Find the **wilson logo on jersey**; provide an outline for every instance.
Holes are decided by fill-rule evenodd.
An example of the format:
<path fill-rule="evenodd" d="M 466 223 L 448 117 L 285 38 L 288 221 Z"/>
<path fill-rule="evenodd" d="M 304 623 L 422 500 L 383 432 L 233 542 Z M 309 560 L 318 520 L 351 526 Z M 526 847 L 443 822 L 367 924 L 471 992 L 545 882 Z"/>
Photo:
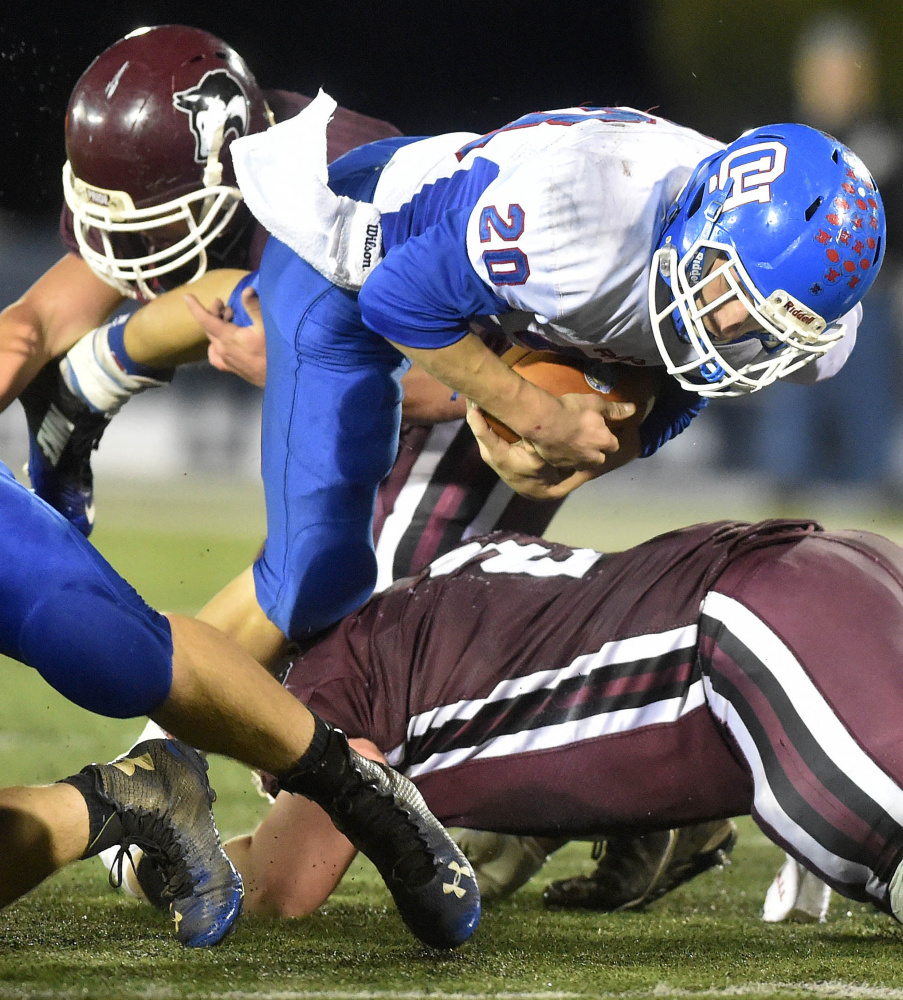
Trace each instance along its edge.
<path fill-rule="evenodd" d="M 744 147 L 728 155 L 722 160 L 718 174 L 709 178 L 708 189 L 710 194 L 718 190 L 724 190 L 732 183 L 729 196 L 723 204 L 722 211 L 728 211 L 744 204 L 770 202 L 772 197 L 771 185 L 786 169 L 787 147 L 780 141 L 768 141 Z"/>

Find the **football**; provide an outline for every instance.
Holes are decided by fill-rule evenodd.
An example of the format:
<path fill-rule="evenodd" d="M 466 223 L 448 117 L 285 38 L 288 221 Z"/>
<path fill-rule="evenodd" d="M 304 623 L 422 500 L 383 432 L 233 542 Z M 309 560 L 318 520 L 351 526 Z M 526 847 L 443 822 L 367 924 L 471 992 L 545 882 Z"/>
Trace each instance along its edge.
<path fill-rule="evenodd" d="M 609 400 L 635 403 L 636 409 L 634 415 L 622 421 L 612 422 L 611 429 L 619 440 L 620 448 L 607 462 L 611 469 L 619 467 L 638 455 L 640 449 L 639 426 L 652 408 L 663 371 L 660 367 L 647 368 L 586 358 L 576 358 L 552 352 L 513 346 L 502 355 L 502 360 L 526 380 L 556 396 L 572 393 L 598 394 Z M 487 421 L 495 433 L 510 443 L 517 441 L 519 436 L 503 423 L 486 414 Z"/>

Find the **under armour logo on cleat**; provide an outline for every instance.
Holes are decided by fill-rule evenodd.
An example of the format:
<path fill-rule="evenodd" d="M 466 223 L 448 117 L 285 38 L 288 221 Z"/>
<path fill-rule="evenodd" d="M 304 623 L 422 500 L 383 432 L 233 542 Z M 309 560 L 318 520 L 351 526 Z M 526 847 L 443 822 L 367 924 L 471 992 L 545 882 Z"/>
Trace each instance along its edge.
<path fill-rule="evenodd" d="M 460 899 L 465 895 L 467 890 L 460 886 L 462 876 L 472 877 L 472 872 L 469 867 L 465 866 L 462 867 L 458 862 L 454 861 L 449 863 L 448 867 L 455 873 L 453 882 L 449 883 L 443 883 L 443 893 L 447 895 L 453 893 Z"/>
<path fill-rule="evenodd" d="M 150 771 L 156 770 L 150 753 L 145 753 L 137 757 L 133 758 L 126 757 L 116 761 L 111 762 L 111 766 L 115 767 L 128 776 L 132 776 L 138 768 Z"/>

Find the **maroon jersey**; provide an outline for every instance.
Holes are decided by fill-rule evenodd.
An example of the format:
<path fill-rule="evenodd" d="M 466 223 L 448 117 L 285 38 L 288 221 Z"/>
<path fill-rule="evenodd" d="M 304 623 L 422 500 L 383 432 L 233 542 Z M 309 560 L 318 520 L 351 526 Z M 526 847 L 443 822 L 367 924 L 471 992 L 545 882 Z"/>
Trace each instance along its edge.
<path fill-rule="evenodd" d="M 351 734 L 368 736 L 425 791 L 449 769 L 438 762 L 454 760 L 458 774 L 504 758 L 531 756 L 585 744 L 609 733 L 619 712 L 629 711 L 631 731 L 661 720 L 662 703 L 669 700 L 674 723 L 703 705 L 695 652 L 700 606 L 713 580 L 735 552 L 767 542 L 776 531 L 785 540 L 808 529 L 795 523 L 778 528 L 728 524 L 674 532 L 626 552 L 607 555 L 507 533 L 477 539 L 445 555 L 412 582 L 403 581 L 368 603 L 293 665 L 287 685 L 303 701 Z M 607 787 L 614 761 L 588 772 L 584 760 L 570 772 L 575 785 L 545 818 L 533 787 L 528 792 L 505 778 L 487 785 L 485 775 L 473 782 L 473 797 L 430 805 L 444 820 L 492 830 L 502 822 L 519 829 L 528 821 L 533 832 L 583 834 L 634 822 L 654 792 L 645 787 L 637 805 L 617 807 Z M 636 794 L 635 770 L 645 771 L 650 786 L 662 772 L 625 743 L 618 773 L 631 775 L 629 794 Z M 661 762 L 670 750 L 661 740 L 647 750 Z M 595 754 L 595 748 L 582 749 L 578 759 Z M 659 805 L 670 799 L 655 793 Z"/>
<path fill-rule="evenodd" d="M 448 824 L 521 833 L 587 836 L 667 828 L 750 812 L 771 837 L 840 892 L 887 908 L 888 884 L 903 854 L 903 755 L 899 755 L 899 720 L 903 711 L 899 640 L 903 632 L 903 550 L 869 533 L 824 532 L 811 522 L 766 522 L 754 525 L 727 522 L 675 531 L 623 553 L 604 555 L 501 532 L 475 541 L 441 558 L 423 573 L 374 598 L 293 663 L 285 683 L 303 702 L 350 733 L 369 737 L 417 784 L 435 813 Z"/>
<path fill-rule="evenodd" d="M 374 539 L 379 571 L 376 589 L 381 591 L 395 579 L 416 574 L 433 560 L 468 539 L 497 530 L 514 530 L 538 536 L 544 533 L 563 500 L 539 501 L 517 495 L 483 462 L 475 438 L 463 419 L 430 426 L 402 424 L 398 455 L 390 473 L 379 488 L 374 521 Z"/>

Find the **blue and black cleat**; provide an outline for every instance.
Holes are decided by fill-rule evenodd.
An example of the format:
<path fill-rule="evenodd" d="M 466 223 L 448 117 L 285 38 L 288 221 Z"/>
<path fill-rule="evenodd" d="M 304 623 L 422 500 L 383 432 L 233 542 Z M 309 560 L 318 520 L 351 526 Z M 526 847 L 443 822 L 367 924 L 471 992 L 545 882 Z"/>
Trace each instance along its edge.
<path fill-rule="evenodd" d="M 337 828 L 375 865 L 387 886 L 406 925 L 421 941 L 435 948 L 457 948 L 471 937 L 480 921 L 480 893 L 471 865 L 452 838 L 431 812 L 419 792 L 409 780 L 389 766 L 368 760 L 350 748 L 343 732 L 331 730 L 329 744 L 319 763 L 308 771 L 280 777 L 280 788 L 309 797 L 325 810 Z"/>
<path fill-rule="evenodd" d="M 208 947 L 219 943 L 234 927 L 241 913 L 244 892 L 241 878 L 224 851 L 214 821 L 211 806 L 216 797 L 207 779 L 207 761 L 195 750 L 174 738 L 142 741 L 123 756 L 107 764 L 92 764 L 81 771 L 94 779 L 95 792 L 104 803 L 114 810 L 122 825 L 121 862 L 130 845 L 138 846 L 163 879 L 161 898 L 171 914 L 179 941 L 187 947 Z"/>
<path fill-rule="evenodd" d="M 54 361 L 47 364 L 19 397 L 25 411 L 29 438 L 28 474 L 35 493 L 58 511 L 86 537 L 91 533 L 94 523 L 94 493 L 91 456 L 111 418 L 109 414 L 93 410 L 69 389 L 60 371 L 60 361 Z"/>

